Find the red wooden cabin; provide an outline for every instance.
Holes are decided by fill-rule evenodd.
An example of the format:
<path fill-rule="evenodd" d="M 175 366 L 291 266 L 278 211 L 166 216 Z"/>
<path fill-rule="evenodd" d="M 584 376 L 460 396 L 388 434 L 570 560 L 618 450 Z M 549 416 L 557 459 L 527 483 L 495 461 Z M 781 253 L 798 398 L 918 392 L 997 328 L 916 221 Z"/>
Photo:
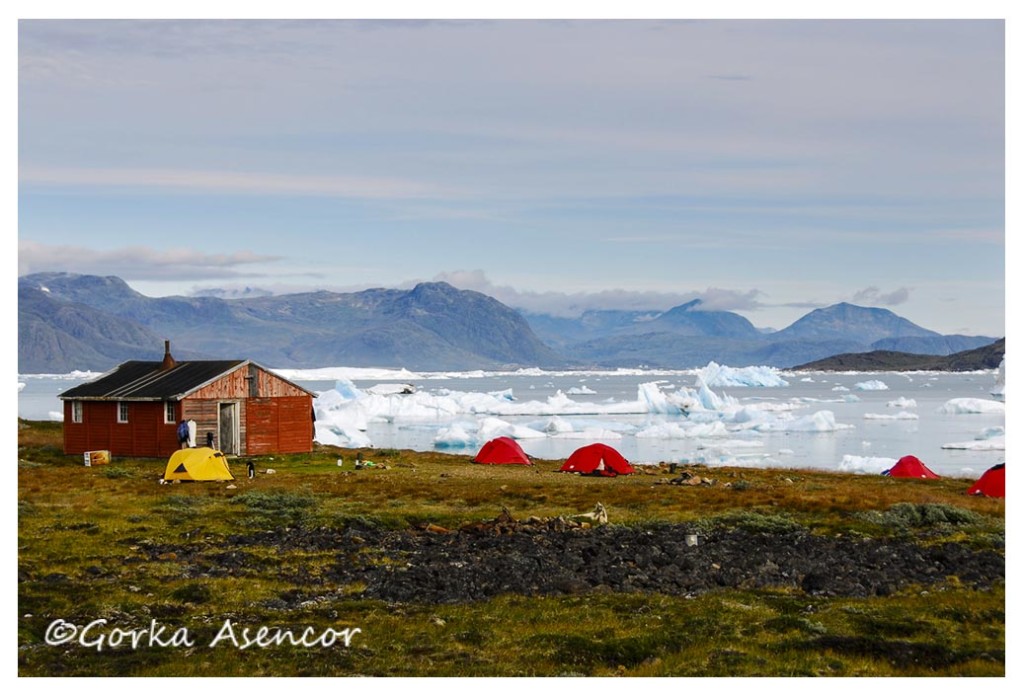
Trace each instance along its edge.
<path fill-rule="evenodd" d="M 213 433 L 214 447 L 227 454 L 248 455 L 307 452 L 312 450 L 314 431 L 312 402 L 314 394 L 249 360 L 174 361 L 167 343 L 163 361 L 129 361 L 91 382 L 81 384 L 59 395 L 64 407 L 64 453 L 77 454 L 94 450 L 108 450 L 115 456 L 166 457 L 179 447 L 176 431 L 180 420 L 195 420 L 197 446 L 206 445 L 207 433 Z"/>

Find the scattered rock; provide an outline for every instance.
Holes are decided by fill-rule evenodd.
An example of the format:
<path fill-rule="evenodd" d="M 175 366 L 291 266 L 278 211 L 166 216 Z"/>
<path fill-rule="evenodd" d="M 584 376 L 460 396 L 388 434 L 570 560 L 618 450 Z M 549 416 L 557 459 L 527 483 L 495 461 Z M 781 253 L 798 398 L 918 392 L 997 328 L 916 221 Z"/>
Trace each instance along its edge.
<path fill-rule="evenodd" d="M 478 601 L 509 594 L 538 596 L 598 592 L 650 592 L 692 598 L 726 587 L 750 589 L 771 588 L 814 596 L 881 597 L 911 587 L 927 590 L 956 578 L 965 586 L 984 589 L 1005 581 L 1005 557 L 992 550 L 979 551 L 961 543 L 922 545 L 913 540 L 871 539 L 815 535 L 804 529 L 768 534 L 739 528 L 702 530 L 681 523 L 647 528 L 606 525 L 585 529 L 583 524 L 564 517 L 516 519 L 506 508 L 495 519 L 464 524 L 458 530 L 424 534 L 424 528 L 400 531 L 370 527 L 281 529 L 229 537 L 226 542 L 237 547 L 257 546 L 334 553 L 339 561 L 325 568 L 310 591 L 323 594 L 323 586 L 347 587 L 357 583 L 365 586 L 362 597 L 390 602 L 441 603 Z M 254 565 L 245 559 L 220 559 L 205 555 L 202 564 L 190 560 L 182 566 L 194 577 L 222 574 L 221 560 L 237 565 L 242 574 Z M 699 545 L 688 547 L 685 537 L 699 533 Z M 176 547 L 181 556 L 189 547 Z"/>

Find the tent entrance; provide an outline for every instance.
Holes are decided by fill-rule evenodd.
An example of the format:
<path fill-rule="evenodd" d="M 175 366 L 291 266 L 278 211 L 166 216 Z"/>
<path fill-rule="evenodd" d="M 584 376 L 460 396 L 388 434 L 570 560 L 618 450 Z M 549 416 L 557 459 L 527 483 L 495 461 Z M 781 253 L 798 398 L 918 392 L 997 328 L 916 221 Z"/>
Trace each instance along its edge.
<path fill-rule="evenodd" d="M 219 403 L 218 434 L 219 450 L 225 454 L 239 454 L 239 432 L 238 403 L 234 402 Z"/>

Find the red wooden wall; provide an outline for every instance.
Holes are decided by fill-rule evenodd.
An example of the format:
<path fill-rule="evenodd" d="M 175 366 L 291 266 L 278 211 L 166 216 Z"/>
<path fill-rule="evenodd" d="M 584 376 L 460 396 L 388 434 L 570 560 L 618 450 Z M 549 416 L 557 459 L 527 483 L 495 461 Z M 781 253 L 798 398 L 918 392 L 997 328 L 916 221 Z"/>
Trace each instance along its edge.
<path fill-rule="evenodd" d="M 295 397 L 257 398 L 248 400 L 246 405 L 245 428 L 245 441 L 248 454 L 287 453 L 310 452 L 312 448 L 313 435 L 312 400 L 309 394 Z"/>
<path fill-rule="evenodd" d="M 66 454 L 77 454 L 94 450 L 108 450 L 115 456 L 161 457 L 170 455 L 178 446 L 176 433 L 177 423 L 164 423 L 164 402 L 128 402 L 128 423 L 117 423 L 118 402 L 94 401 L 82 401 L 82 423 L 72 423 L 71 401 L 64 401 L 64 450 Z"/>

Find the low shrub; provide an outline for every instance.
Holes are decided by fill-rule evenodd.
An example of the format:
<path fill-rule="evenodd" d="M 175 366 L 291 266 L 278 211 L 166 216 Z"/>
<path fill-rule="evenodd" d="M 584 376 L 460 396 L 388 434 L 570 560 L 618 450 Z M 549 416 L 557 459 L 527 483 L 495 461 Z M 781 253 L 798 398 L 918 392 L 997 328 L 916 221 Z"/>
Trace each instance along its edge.
<path fill-rule="evenodd" d="M 298 525 L 307 520 L 318 504 L 316 498 L 308 494 L 277 491 L 252 491 L 232 498 L 232 503 L 244 505 L 250 514 L 247 524 L 268 528 Z"/>
<path fill-rule="evenodd" d="M 946 504 L 926 504 L 898 503 L 883 511 L 870 511 L 857 514 L 862 519 L 887 527 L 901 529 L 943 526 L 958 526 L 979 524 L 984 520 L 979 513 Z"/>

